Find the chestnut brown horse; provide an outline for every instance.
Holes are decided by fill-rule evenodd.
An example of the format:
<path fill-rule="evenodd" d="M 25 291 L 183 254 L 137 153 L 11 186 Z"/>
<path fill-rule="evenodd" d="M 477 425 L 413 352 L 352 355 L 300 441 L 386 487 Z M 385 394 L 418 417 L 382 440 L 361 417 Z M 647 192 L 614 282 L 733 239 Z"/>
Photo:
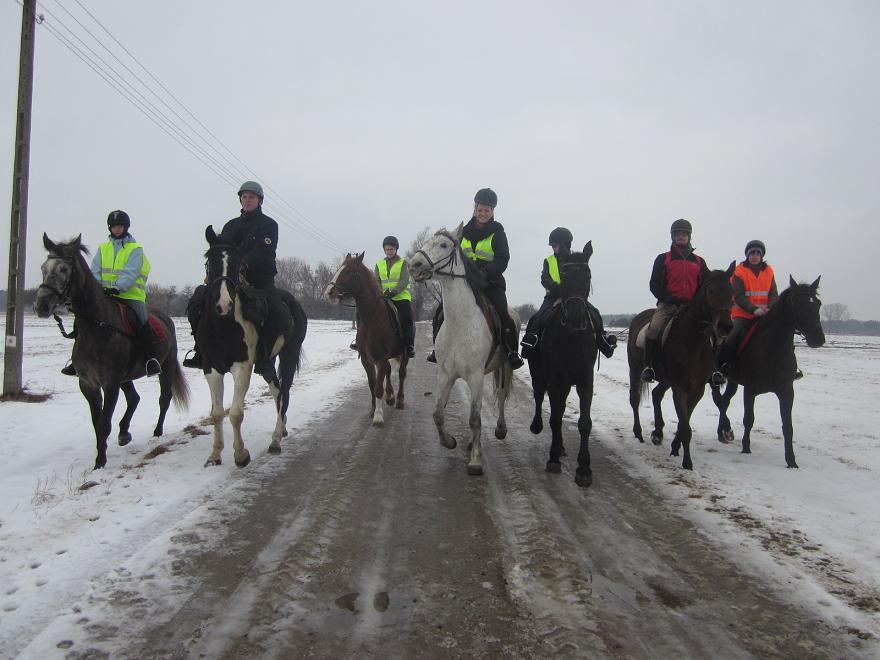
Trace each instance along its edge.
<path fill-rule="evenodd" d="M 750 454 L 750 433 L 754 423 L 754 401 L 758 394 L 772 392 L 777 396 L 782 422 L 786 464 L 788 468 L 798 468 L 793 449 L 793 433 L 792 414 L 794 395 L 793 383 L 796 370 L 793 340 L 796 333 L 804 336 L 809 347 L 816 348 L 825 344 L 825 337 L 819 314 L 821 303 L 817 296 L 820 277 L 811 284 L 798 284 L 790 276 L 790 285 L 765 315 L 757 319 L 753 330 L 736 358 L 724 393 L 720 393 L 720 388 L 712 387 L 713 398 L 719 410 L 718 437 L 721 442 L 732 442 L 733 434 L 727 412 L 730 401 L 737 391 L 738 383 L 744 387 L 744 405 L 742 453 Z"/>
<path fill-rule="evenodd" d="M 348 254 L 323 293 L 329 302 L 339 302 L 347 298 L 353 298 L 357 308 L 358 321 L 356 344 L 368 381 L 371 398 L 370 414 L 374 425 L 379 426 L 384 424 L 383 396 L 386 403 L 404 409 L 404 385 L 409 357 L 396 320 L 396 309 L 382 295 L 378 280 L 370 269 L 363 265 L 364 252 L 354 255 Z M 391 381 L 391 358 L 399 361 L 399 383 L 396 399 Z"/>
<path fill-rule="evenodd" d="M 658 383 L 652 391 L 655 426 L 651 436 L 653 444 L 658 445 L 662 442 L 664 422 L 661 409 L 662 398 L 667 390 L 672 388 L 678 426 L 671 448 L 671 456 L 678 456 L 680 446 L 685 448 L 682 465 L 685 469 L 693 469 L 690 451 L 691 430 L 689 421 L 694 409 L 705 393 L 705 388 L 714 367 L 713 335 L 728 333 L 731 326 L 730 314 L 733 294 L 730 279 L 736 265 L 733 261 L 726 271 L 716 270 L 706 274 L 693 299 L 681 308 L 674 317 L 657 359 L 656 370 Z M 642 393 L 648 386 L 640 379 L 644 364 L 644 350 L 636 345 L 637 337 L 644 326 L 648 324 L 655 310 L 647 309 L 638 314 L 630 324 L 627 348 L 630 376 L 630 401 L 634 418 L 633 433 L 643 443 L 642 433 L 638 409 Z"/>

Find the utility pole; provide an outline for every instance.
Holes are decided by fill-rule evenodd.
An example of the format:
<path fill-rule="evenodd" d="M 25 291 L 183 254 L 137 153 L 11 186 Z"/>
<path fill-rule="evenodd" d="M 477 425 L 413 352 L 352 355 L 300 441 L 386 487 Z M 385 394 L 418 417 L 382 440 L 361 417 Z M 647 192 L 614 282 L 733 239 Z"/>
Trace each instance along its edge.
<path fill-rule="evenodd" d="M 23 0 L 17 115 L 12 190 L 9 265 L 6 312 L 6 327 L 3 395 L 18 395 L 22 393 L 24 287 L 26 255 L 28 182 L 35 37 L 35 12 L 36 0 Z"/>

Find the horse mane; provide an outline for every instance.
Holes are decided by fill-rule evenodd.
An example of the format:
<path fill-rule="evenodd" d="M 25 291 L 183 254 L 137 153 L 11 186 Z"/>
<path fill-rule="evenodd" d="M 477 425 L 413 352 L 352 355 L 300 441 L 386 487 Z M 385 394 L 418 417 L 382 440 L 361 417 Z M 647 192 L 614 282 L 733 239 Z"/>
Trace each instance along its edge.
<path fill-rule="evenodd" d="M 349 255 L 345 261 L 354 267 L 362 279 L 366 282 L 366 286 L 369 287 L 376 296 L 381 297 L 382 293 L 379 282 L 368 267 L 362 261 L 358 261 L 354 255 Z"/>
<path fill-rule="evenodd" d="M 472 290 L 477 300 L 478 305 L 481 306 L 488 303 L 484 293 L 487 282 L 485 277 L 475 261 L 465 256 L 460 246 L 460 241 L 448 230 L 444 228 L 435 233 L 435 236 L 443 236 L 450 239 L 455 245 L 465 269 L 465 279 Z"/>

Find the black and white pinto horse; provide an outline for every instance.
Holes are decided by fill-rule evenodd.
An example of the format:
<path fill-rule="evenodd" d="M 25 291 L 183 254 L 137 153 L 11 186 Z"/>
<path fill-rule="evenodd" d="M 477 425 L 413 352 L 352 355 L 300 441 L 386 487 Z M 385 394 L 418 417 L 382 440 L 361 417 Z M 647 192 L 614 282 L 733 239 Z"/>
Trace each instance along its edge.
<path fill-rule="evenodd" d="M 44 280 L 39 286 L 34 305 L 35 311 L 42 319 L 54 315 L 62 327 L 55 311 L 64 306 L 69 307 L 75 318 L 76 336 L 72 357 L 81 390 L 89 405 L 97 446 L 95 470 L 106 466 L 107 440 L 111 430 L 112 416 L 121 390 L 126 400 L 126 410 L 119 424 L 118 444 L 123 447 L 131 442 L 130 422 L 140 400 L 133 381 L 146 375 L 141 345 L 123 321 L 125 306 L 104 293 L 102 286 L 94 277 L 83 255 L 87 250 L 81 243 L 81 236 L 67 243 L 53 243 L 44 232 L 43 243 L 49 255 L 41 267 Z M 166 413 L 172 398 L 177 408 L 188 408 L 189 390 L 177 358 L 177 347 L 174 323 L 167 315 L 157 310 L 150 310 L 150 314 L 157 320 L 165 337 L 155 343 L 155 354 L 161 365 L 159 405 L 159 417 L 153 433 L 154 437 L 162 436 Z"/>
<path fill-rule="evenodd" d="M 539 350 L 528 360 L 536 411 L 529 429 L 537 435 L 543 429 L 542 407 L 545 391 L 549 396 L 551 412 L 549 421 L 552 434 L 549 459 L 546 465 L 546 472 L 561 473 L 560 457 L 563 453 L 562 419 L 572 385 L 576 388 L 580 406 L 578 422 L 580 442 L 575 479 L 577 486 L 588 487 L 592 482 L 592 477 L 589 441 L 592 426 L 591 411 L 594 381 L 593 372 L 597 357 L 596 330 L 591 324 L 587 303 L 591 282 L 589 259 L 594 251 L 589 241 L 581 252 L 558 256 L 561 284 L 560 301 L 543 333 Z"/>
<path fill-rule="evenodd" d="M 221 241 L 209 225 L 205 233 L 209 248 L 206 253 L 207 289 L 205 302 L 196 331 L 196 343 L 200 350 L 212 398 L 211 414 L 214 429 L 212 450 L 204 466 L 220 465 L 223 446 L 224 390 L 224 374 L 232 373 L 234 392 L 228 416 L 233 429 L 233 448 L 235 464 L 242 468 L 250 462 L 250 455 L 243 442 L 241 429 L 244 413 L 244 400 L 249 386 L 258 343 L 259 327 L 245 317 L 242 287 L 246 284 L 242 270 L 243 263 L 236 248 Z M 290 387 L 300 365 L 301 351 L 307 328 L 307 319 L 302 307 L 289 292 L 278 290 L 290 310 L 294 326 L 287 336 L 279 335 L 272 348 L 272 357 L 279 357 L 278 372 L 265 377 L 275 402 L 277 417 L 268 452 L 280 453 L 281 438 L 287 434 L 286 423 Z"/>
<path fill-rule="evenodd" d="M 512 372 L 503 347 L 493 336 L 487 316 L 489 305 L 482 293 L 482 277 L 473 262 L 464 255 L 460 247 L 463 223 L 453 232 L 440 230 L 422 246 L 408 262 L 409 272 L 415 281 L 420 282 L 436 277 L 441 284 L 445 317 L 436 339 L 435 348 L 438 367 L 438 393 L 433 416 L 443 447 L 455 448 L 458 442 L 445 428 L 444 414 L 454 383 L 460 378 L 467 382 L 470 392 L 469 426 L 471 431 L 470 454 L 467 470 L 468 474 L 480 476 L 483 472 L 481 442 L 481 415 L 484 375 L 494 373 L 494 389 L 498 410 L 498 419 L 495 431 L 496 438 L 502 439 L 506 436 L 505 403 L 512 385 Z M 509 310 L 515 326 L 519 328 L 520 320 L 515 311 Z"/>
<path fill-rule="evenodd" d="M 786 465 L 790 468 L 798 468 L 793 449 L 793 429 L 792 414 L 794 398 L 793 384 L 796 368 L 793 339 L 795 334 L 803 335 L 809 347 L 818 348 L 826 342 L 819 315 L 821 303 L 817 296 L 820 277 L 811 284 L 798 284 L 790 276 L 790 285 L 764 316 L 758 318 L 751 333 L 735 361 L 727 386 L 722 395 L 720 388 L 712 387 L 713 399 L 719 410 L 718 437 L 721 442 L 731 442 L 734 438 L 727 412 L 729 404 L 739 384 L 743 385 L 744 407 L 742 453 L 750 454 L 750 434 L 755 421 L 754 402 L 757 395 L 770 392 L 777 396 L 782 422 Z"/>

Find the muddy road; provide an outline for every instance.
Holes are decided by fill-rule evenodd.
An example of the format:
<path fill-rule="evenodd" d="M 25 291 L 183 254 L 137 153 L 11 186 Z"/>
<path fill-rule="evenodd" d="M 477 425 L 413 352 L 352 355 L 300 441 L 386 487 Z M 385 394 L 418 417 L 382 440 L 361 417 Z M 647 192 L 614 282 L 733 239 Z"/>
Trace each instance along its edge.
<path fill-rule="evenodd" d="M 545 473 L 550 430 L 534 437 L 528 430 L 532 407 L 530 394 L 520 382 L 508 410 L 509 437 L 502 441 L 493 438 L 494 408 L 488 400 L 483 415 L 485 475 L 466 475 L 464 384 L 452 396 L 448 419 L 460 442 L 456 450 L 440 446 L 431 417 L 436 367 L 417 359 L 409 372 L 405 410 L 387 410 L 385 427 L 371 426 L 365 382 L 353 382 L 327 419 L 287 442 L 280 457 L 254 453 L 258 461 L 278 461 L 269 475 L 251 467 L 236 472 L 239 510 L 233 517 L 219 502 L 210 528 L 222 531 L 222 542 L 204 543 L 204 528 L 174 537 L 175 549 L 165 568 L 178 579 L 173 607 L 143 596 L 153 574 L 125 575 L 124 586 L 107 594 L 106 609 L 114 614 L 105 626 L 90 622 L 89 642 L 68 656 L 256 658 L 327 657 L 612 657 L 645 658 L 858 657 L 866 653 L 842 632 L 796 603 L 784 602 L 759 575 L 738 570 L 710 540 L 643 483 L 627 474 L 603 449 L 599 433 L 592 443 L 594 485 L 581 490 L 572 481 L 577 434 L 572 419 L 565 423 L 568 451 L 561 476 Z"/>

